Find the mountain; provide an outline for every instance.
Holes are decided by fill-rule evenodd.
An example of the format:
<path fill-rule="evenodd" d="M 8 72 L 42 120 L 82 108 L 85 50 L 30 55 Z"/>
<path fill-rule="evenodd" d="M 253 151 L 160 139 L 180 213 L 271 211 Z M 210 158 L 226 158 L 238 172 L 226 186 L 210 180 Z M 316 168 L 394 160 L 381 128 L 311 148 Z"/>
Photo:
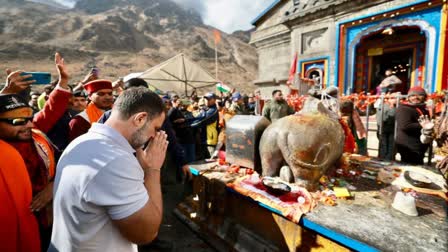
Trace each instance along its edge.
<path fill-rule="evenodd" d="M 56 1 L 61 4 L 68 7 L 72 7 L 76 4 L 77 0 L 53 0 Z"/>
<path fill-rule="evenodd" d="M 240 39 L 240 40 L 244 42 L 249 43 L 251 34 L 255 29 L 250 29 L 252 30 L 245 31 L 239 30 L 232 33 L 232 37 L 233 36 Z"/>
<path fill-rule="evenodd" d="M 57 8 L 64 9 L 68 9 L 68 6 L 67 6 L 60 2 L 55 0 L 27 0 L 28 2 L 32 2 L 39 3 L 51 6 Z"/>
<path fill-rule="evenodd" d="M 78 0 L 72 9 L 60 8 L 67 5 L 68 1 L 52 0 L 37 0 L 40 4 L 27 1 L 19 4 L 15 1 L 0 0 L 0 15 L 0 63 L 13 69 L 18 68 L 30 71 L 45 71 L 52 70 L 51 54 L 58 49 L 66 59 L 72 73 L 73 81 L 78 80 L 94 65 L 98 67 L 103 78 L 114 79 L 135 72 L 143 71 L 176 55 L 182 51 L 214 75 L 215 59 L 213 28 L 204 24 L 199 14 L 192 10 L 186 9 L 169 0 Z M 241 31 L 233 34 L 222 33 L 222 41 L 218 44 L 219 66 L 219 76 L 221 80 L 244 91 L 255 89 L 251 83 L 255 78 L 258 60 L 255 49 L 248 44 L 249 33 Z"/>

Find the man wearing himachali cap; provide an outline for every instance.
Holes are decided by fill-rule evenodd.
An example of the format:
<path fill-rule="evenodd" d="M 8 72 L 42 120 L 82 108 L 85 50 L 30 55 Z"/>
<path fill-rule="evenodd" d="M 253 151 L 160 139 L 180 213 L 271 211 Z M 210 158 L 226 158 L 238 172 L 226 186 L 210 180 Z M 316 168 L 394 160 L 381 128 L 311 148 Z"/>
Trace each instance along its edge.
<path fill-rule="evenodd" d="M 88 83 L 84 86 L 89 96 L 90 102 L 87 107 L 84 111 L 77 115 L 70 121 L 69 126 L 70 127 L 69 140 L 71 141 L 81 135 L 85 134 L 90 128 L 93 123 L 98 121 L 101 117 L 105 111 L 111 109 L 114 100 L 113 95 L 112 82 L 105 80 L 95 80 Z"/>

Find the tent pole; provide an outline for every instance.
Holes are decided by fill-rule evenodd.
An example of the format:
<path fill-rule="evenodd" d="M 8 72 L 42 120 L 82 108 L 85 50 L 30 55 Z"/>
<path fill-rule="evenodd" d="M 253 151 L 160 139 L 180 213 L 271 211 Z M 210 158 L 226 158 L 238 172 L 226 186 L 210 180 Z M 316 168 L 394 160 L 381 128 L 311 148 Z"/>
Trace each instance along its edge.
<path fill-rule="evenodd" d="M 188 89 L 187 91 L 188 80 L 187 76 L 185 63 L 184 59 L 184 55 L 182 55 L 182 61 L 184 73 L 185 81 L 184 80 L 185 86 L 185 95 L 188 96 Z"/>
<path fill-rule="evenodd" d="M 195 88 L 194 88 L 190 96 L 191 97 L 196 93 L 197 89 Z"/>

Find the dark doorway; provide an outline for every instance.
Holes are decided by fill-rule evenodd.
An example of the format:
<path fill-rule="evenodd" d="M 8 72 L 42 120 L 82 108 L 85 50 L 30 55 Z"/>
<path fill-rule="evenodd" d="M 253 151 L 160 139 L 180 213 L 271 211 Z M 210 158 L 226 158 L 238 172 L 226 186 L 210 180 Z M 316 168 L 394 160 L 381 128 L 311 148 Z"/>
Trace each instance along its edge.
<path fill-rule="evenodd" d="M 385 77 L 385 71 L 390 68 L 394 73 L 403 83 L 396 87 L 396 91 L 406 93 L 410 86 L 421 82 L 421 76 L 424 76 L 424 66 L 426 37 L 419 27 L 414 26 L 386 27 L 363 37 L 357 46 L 354 78 L 355 80 L 355 91 L 358 92 L 362 90 L 366 90 L 372 93 L 376 93 L 376 88 Z"/>
<path fill-rule="evenodd" d="M 394 75 L 396 75 L 402 82 L 402 84 L 398 85 L 395 89 L 396 92 L 406 93 L 410 86 L 411 82 L 411 78 L 413 62 L 413 49 L 405 49 L 403 50 L 388 52 L 378 56 L 374 56 L 372 60 L 373 70 L 371 84 L 372 82 L 372 89 L 375 89 L 381 82 L 385 77 L 385 70 L 391 69 Z"/>
<path fill-rule="evenodd" d="M 307 77 L 310 79 L 313 79 L 315 81 L 315 85 L 316 85 L 321 88 L 322 81 L 319 71 L 314 70 L 310 72 Z"/>

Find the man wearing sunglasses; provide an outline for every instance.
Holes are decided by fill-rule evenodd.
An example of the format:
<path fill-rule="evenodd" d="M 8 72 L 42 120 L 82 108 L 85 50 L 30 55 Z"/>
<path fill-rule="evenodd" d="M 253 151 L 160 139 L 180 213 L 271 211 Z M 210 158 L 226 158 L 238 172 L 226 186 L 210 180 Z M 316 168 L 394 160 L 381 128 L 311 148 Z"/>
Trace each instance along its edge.
<path fill-rule="evenodd" d="M 114 101 L 112 85 L 112 82 L 105 80 L 95 80 L 87 83 L 84 87 L 87 91 L 90 102 L 87 107 L 84 111 L 77 115 L 70 121 L 69 125 L 70 129 L 69 136 L 69 140 L 71 141 L 83 134 L 87 133 L 93 123 L 98 122 L 98 121 L 104 113 L 112 107 Z"/>
<path fill-rule="evenodd" d="M 45 135 L 54 125 L 64 113 L 67 107 L 71 94 L 68 88 L 68 78 L 63 59 L 56 53 L 55 61 L 59 75 L 59 82 L 56 88 L 50 95 L 48 101 L 42 110 L 33 116 L 33 110 L 28 104 L 18 93 L 28 88 L 34 81 L 29 79 L 30 75 L 21 76 L 21 71 L 13 72 L 9 71 L 5 88 L 0 93 L 0 205 L 0 251 L 39 251 L 47 249 L 51 235 L 52 213 L 51 205 L 53 194 L 53 181 L 55 170 L 54 147 Z"/>

